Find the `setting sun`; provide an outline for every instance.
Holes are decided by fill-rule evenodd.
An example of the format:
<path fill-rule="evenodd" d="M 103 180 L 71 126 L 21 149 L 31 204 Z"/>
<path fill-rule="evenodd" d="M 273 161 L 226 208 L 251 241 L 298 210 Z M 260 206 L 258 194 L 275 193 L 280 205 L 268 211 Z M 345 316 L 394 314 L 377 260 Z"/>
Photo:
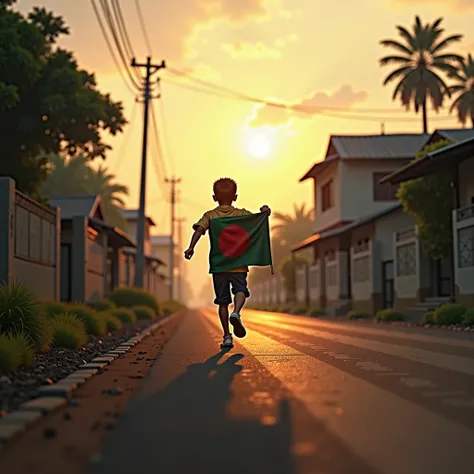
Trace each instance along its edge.
<path fill-rule="evenodd" d="M 246 137 L 246 147 L 248 152 L 252 157 L 257 158 L 264 158 L 268 156 L 272 149 L 272 145 L 271 138 L 266 134 L 262 132 L 258 132 L 250 134 Z"/>

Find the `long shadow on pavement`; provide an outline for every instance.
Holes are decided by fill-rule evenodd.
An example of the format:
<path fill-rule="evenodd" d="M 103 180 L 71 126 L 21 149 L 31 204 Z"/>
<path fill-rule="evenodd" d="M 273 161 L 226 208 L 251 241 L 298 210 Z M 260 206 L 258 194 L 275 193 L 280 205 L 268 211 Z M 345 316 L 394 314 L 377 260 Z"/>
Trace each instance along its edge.
<path fill-rule="evenodd" d="M 226 472 L 226 474 L 257 473 L 296 474 L 290 450 L 291 434 L 290 410 L 287 401 L 280 402 L 278 422 L 271 426 L 262 425 L 258 420 L 232 419 L 226 411 L 231 395 L 231 385 L 234 378 L 243 368 L 238 362 L 245 356 L 236 353 L 223 362 L 219 363 L 225 352 L 220 352 L 204 362 L 190 365 L 186 372 L 162 389 L 138 399 L 132 404 L 114 432 L 108 438 L 99 463 L 91 467 L 91 473 L 110 474 L 158 474 L 203 473 L 210 474 Z"/>

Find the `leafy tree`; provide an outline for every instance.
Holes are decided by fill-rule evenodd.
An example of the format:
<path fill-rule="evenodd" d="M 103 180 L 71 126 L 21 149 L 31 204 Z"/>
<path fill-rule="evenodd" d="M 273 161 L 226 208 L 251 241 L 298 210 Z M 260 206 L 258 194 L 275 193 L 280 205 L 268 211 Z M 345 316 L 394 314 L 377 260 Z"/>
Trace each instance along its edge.
<path fill-rule="evenodd" d="M 436 260 L 443 260 L 451 257 L 452 247 L 452 189 L 451 184 L 452 176 L 440 173 L 419 178 L 402 183 L 399 188 L 397 195 L 401 202 L 405 212 L 416 217 L 419 235 L 428 256 Z M 426 147 L 416 155 L 415 160 L 421 159 L 429 153 L 450 145 L 451 141 L 440 141 Z"/>
<path fill-rule="evenodd" d="M 59 47 L 57 43 L 61 36 L 70 33 L 63 19 L 42 8 L 35 8 L 27 17 L 13 10 L 14 0 L 0 0 L 0 127 L 2 131 L 2 153 L 0 159 L 0 175 L 13 176 L 20 190 L 37 198 L 40 188 L 48 173 L 48 153 L 67 153 L 71 158 L 86 153 L 89 158 L 104 157 L 110 148 L 103 140 L 102 135 L 104 131 L 114 135 L 122 131 L 126 123 L 121 102 L 113 102 L 108 94 L 102 94 L 98 89 L 94 75 L 80 68 L 71 52 Z"/>
<path fill-rule="evenodd" d="M 51 154 L 46 157 L 48 161 L 48 175 L 42 186 L 41 191 L 43 195 L 50 198 L 62 196 L 75 195 L 81 195 L 86 194 L 85 184 L 89 170 L 88 165 L 88 159 L 83 155 L 73 158 L 67 158 L 57 154 Z"/>
<path fill-rule="evenodd" d="M 91 195 L 100 195 L 106 222 L 126 231 L 127 225 L 120 208 L 125 206 L 124 197 L 129 195 L 129 190 L 127 186 L 115 182 L 115 175 L 110 173 L 107 168 L 101 165 L 96 169 L 89 166 L 89 160 L 83 155 L 73 158 L 69 158 L 52 154 L 47 157 L 49 164 L 48 176 L 42 187 L 42 193 L 49 198 L 64 196 Z"/>
<path fill-rule="evenodd" d="M 294 214 L 275 212 L 272 217 L 276 224 L 272 226 L 272 234 L 275 240 L 282 248 L 288 252 L 295 245 L 303 239 L 311 235 L 314 230 L 314 213 L 312 209 L 306 209 L 306 204 L 304 203 L 299 206 L 295 204 L 293 206 Z"/>
<path fill-rule="evenodd" d="M 386 85 L 393 81 L 398 80 L 393 95 L 393 100 L 399 97 L 403 106 L 407 108 L 413 103 L 417 113 L 421 106 L 423 123 L 423 132 L 428 134 L 427 115 L 427 102 L 430 97 L 433 107 L 437 111 L 442 107 L 445 96 L 450 97 L 450 90 L 438 72 L 453 74 L 456 70 L 452 63 L 463 59 L 458 55 L 445 52 L 445 49 L 453 43 L 458 42 L 462 39 L 462 35 L 454 35 L 443 37 L 444 30 L 441 25 L 443 19 L 439 18 L 432 23 L 422 24 L 420 17 L 416 16 L 412 32 L 401 26 L 397 26 L 398 32 L 403 41 L 387 39 L 381 41 L 382 45 L 396 50 L 395 54 L 386 56 L 379 60 L 381 66 L 394 64 L 398 67 L 386 77 L 383 84 Z"/>
<path fill-rule="evenodd" d="M 307 264 L 310 260 L 303 256 L 295 254 L 294 257 L 288 255 L 282 259 L 279 265 L 278 269 L 281 275 L 284 279 L 286 289 L 288 297 L 290 301 L 295 299 L 296 293 L 296 272 L 297 268 L 303 264 Z"/>
<path fill-rule="evenodd" d="M 88 168 L 85 184 L 85 188 L 88 194 L 96 194 L 100 195 L 106 221 L 111 224 L 120 228 L 126 232 L 127 224 L 119 208 L 125 207 L 124 197 L 129 195 L 129 187 L 115 182 L 116 175 L 109 173 L 107 168 L 101 165 L 96 169 Z"/>
<path fill-rule="evenodd" d="M 472 56 L 470 53 L 465 60 L 463 57 L 459 62 L 458 70 L 450 75 L 451 77 L 456 80 L 456 83 L 450 87 L 450 93 L 457 95 L 451 106 L 450 112 L 456 110 L 459 121 L 464 125 L 469 117 L 473 128 L 474 128 L 474 61 Z"/>

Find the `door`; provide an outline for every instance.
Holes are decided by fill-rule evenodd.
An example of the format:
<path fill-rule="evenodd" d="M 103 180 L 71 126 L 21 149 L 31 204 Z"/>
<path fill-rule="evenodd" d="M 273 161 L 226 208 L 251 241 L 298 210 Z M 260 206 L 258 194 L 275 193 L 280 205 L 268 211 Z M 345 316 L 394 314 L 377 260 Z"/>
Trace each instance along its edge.
<path fill-rule="evenodd" d="M 449 259 L 444 260 L 436 262 L 437 284 L 437 296 L 444 297 L 449 297 L 451 292 L 451 267 Z"/>
<path fill-rule="evenodd" d="M 393 260 L 391 261 L 387 261 L 382 263 L 382 276 L 383 286 L 382 290 L 383 294 L 383 301 L 384 309 L 393 308 L 394 302 L 394 277 Z"/>

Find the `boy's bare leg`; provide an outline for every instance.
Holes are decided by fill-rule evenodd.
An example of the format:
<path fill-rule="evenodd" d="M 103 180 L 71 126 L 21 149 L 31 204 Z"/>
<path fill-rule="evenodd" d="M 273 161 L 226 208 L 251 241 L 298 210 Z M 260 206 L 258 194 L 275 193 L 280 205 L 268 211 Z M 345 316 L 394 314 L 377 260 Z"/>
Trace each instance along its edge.
<path fill-rule="evenodd" d="M 228 305 L 219 305 L 218 312 L 221 324 L 224 332 L 224 336 L 230 335 L 229 320 L 229 310 Z"/>
<path fill-rule="evenodd" d="M 234 299 L 234 311 L 232 311 L 236 313 L 239 314 L 245 304 L 246 298 L 245 294 L 243 292 L 239 292 L 235 294 Z"/>

